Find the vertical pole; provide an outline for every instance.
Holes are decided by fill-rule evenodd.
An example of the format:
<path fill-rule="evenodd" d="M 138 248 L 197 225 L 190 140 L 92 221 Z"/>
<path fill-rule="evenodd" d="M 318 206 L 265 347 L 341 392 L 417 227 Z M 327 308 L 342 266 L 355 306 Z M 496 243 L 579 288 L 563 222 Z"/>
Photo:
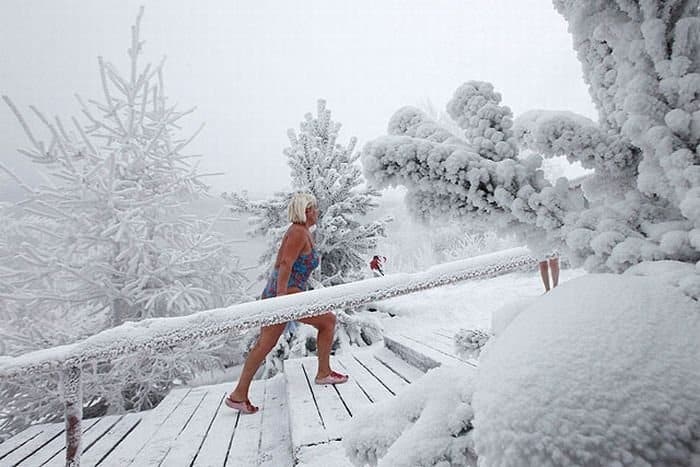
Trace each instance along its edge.
<path fill-rule="evenodd" d="M 82 392 L 81 369 L 77 366 L 67 366 L 63 372 L 63 386 L 65 410 L 66 455 L 66 467 L 80 467 L 82 427 L 81 429 L 82 413 Z"/>

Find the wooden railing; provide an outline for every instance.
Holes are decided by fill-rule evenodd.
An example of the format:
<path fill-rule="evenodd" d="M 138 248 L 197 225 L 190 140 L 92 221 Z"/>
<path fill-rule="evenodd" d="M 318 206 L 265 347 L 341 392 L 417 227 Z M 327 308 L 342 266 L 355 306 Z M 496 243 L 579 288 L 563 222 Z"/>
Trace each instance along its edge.
<path fill-rule="evenodd" d="M 4 379 L 57 371 L 62 373 L 65 412 L 66 438 L 66 466 L 79 466 L 81 453 L 82 389 L 82 366 L 91 362 L 108 361 L 116 357 L 145 350 L 159 350 L 205 338 L 230 333 L 238 333 L 254 328 L 322 314 L 335 309 L 351 308 L 377 301 L 471 279 L 482 279 L 536 266 L 537 262 L 525 248 L 515 248 L 496 253 L 434 266 L 424 272 L 395 274 L 266 300 L 249 302 L 218 309 L 207 310 L 182 317 L 149 319 L 137 322 L 128 322 L 75 343 L 29 353 L 16 357 L 0 357 L 0 377 Z"/>

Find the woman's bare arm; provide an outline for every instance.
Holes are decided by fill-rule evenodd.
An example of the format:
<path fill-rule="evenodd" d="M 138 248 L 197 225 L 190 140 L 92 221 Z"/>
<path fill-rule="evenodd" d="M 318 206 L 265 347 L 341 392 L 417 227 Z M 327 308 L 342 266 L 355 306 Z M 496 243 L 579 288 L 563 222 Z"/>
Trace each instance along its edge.
<path fill-rule="evenodd" d="M 286 295 L 288 293 L 287 286 L 293 264 L 301 253 L 305 246 L 308 239 L 308 235 L 305 228 L 297 225 L 292 225 L 286 233 L 287 237 L 280 248 L 279 255 L 278 278 L 276 292 L 276 296 Z"/>

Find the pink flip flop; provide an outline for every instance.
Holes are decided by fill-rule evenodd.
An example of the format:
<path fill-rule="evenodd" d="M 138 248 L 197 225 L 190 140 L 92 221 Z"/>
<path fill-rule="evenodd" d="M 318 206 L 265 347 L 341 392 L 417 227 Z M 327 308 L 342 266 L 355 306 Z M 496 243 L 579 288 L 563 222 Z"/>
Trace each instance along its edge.
<path fill-rule="evenodd" d="M 347 382 L 350 376 L 338 373 L 332 370 L 329 375 L 323 378 L 316 378 L 314 382 L 318 385 L 335 384 L 341 384 Z"/>
<path fill-rule="evenodd" d="M 228 396 L 224 401 L 227 407 L 232 409 L 237 410 L 244 414 L 252 414 L 256 413 L 259 409 L 258 407 L 252 405 L 249 400 L 239 401 L 234 401 Z"/>

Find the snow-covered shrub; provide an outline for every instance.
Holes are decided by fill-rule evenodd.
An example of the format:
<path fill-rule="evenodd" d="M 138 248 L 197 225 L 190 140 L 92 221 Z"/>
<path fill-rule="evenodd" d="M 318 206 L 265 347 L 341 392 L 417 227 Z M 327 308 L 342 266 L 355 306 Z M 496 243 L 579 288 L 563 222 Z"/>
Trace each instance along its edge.
<path fill-rule="evenodd" d="M 490 344 L 482 355 L 472 403 L 474 408 L 474 439 L 480 465 L 695 465 L 700 457 L 700 336 L 700 306 L 656 275 L 639 278 L 636 274 L 614 275 L 587 275 L 570 281 L 532 303 Z M 665 276 L 683 276 L 687 268 L 667 264 Z"/>
<path fill-rule="evenodd" d="M 474 374 L 461 368 L 441 367 L 431 370 L 395 398 L 376 404 L 352 418 L 343 434 L 343 443 L 348 458 L 356 465 L 376 465 L 396 467 L 476 466 L 472 435 L 472 424 L 473 412 L 471 403 Z"/>
<path fill-rule="evenodd" d="M 212 221 L 187 213 L 188 203 L 206 196 L 207 189 L 185 149 L 194 136 L 180 136 L 180 122 L 190 111 L 180 111 L 168 101 L 164 91 L 163 65 L 139 67 L 143 43 L 139 38 L 141 12 L 132 31 L 129 72 L 122 76 L 113 64 L 99 58 L 99 69 L 104 95 L 102 101 L 78 99 L 85 121 L 50 119 L 31 107 L 49 138 L 45 143 L 8 97 L 2 96 L 26 132 L 31 147 L 19 151 L 40 167 L 48 182 L 36 188 L 25 185 L 5 167 L 0 165 L 24 190 L 26 199 L 2 210 L 4 228 L 0 237 L 0 309 L 13 315 L 3 322 L 3 352 L 11 355 L 67 343 L 127 321 L 153 317 L 185 315 L 205 309 L 225 306 L 237 302 L 242 280 L 232 246 L 212 230 Z M 159 354 L 142 361 L 140 356 L 127 356 L 106 365 L 97 361 L 99 377 L 92 381 L 86 376 L 85 401 L 100 399 L 112 410 L 148 408 L 165 395 L 175 379 L 185 380 L 198 370 L 219 366 L 241 357 L 235 346 L 222 350 L 225 338 L 200 342 L 192 349 L 174 349 L 172 354 Z M 40 420 L 54 395 L 42 389 L 43 375 L 24 380 L 19 391 L 3 391 L 2 407 L 12 406 L 11 397 L 26 398 L 28 404 L 14 411 Z"/>
<path fill-rule="evenodd" d="M 581 264 L 589 270 L 619 272 L 641 261 L 669 259 L 693 262 L 700 260 L 700 250 L 689 232 L 700 227 L 700 22 L 697 0 L 682 2 L 651 1 L 640 3 L 615 0 L 588 2 L 554 0 L 554 7 L 566 18 L 592 99 L 599 110 L 598 123 L 570 112 L 528 111 L 513 121 L 509 109 L 500 105 L 500 96 L 489 83 L 471 81 L 461 86 L 447 105 L 448 112 L 464 131 L 460 139 L 416 109 L 402 107 L 391 119 L 388 135 L 369 142 L 362 151 L 367 179 L 379 186 L 404 185 L 409 189 L 407 200 L 414 212 L 423 218 L 455 214 L 472 219 L 488 217 L 495 228 L 513 229 L 537 252 L 558 247 L 576 266 Z M 543 180 L 537 155 L 548 157 L 564 156 L 594 172 L 581 183 L 564 180 L 549 184 Z M 662 238 L 651 238 L 643 228 L 646 223 L 685 222 L 685 226 Z M 536 155 L 524 157 L 524 150 L 532 151 Z"/>
<path fill-rule="evenodd" d="M 491 336 L 488 332 L 480 329 L 460 329 L 454 336 L 454 343 L 457 354 L 467 357 L 478 357 L 481 351 L 487 343 Z"/>

